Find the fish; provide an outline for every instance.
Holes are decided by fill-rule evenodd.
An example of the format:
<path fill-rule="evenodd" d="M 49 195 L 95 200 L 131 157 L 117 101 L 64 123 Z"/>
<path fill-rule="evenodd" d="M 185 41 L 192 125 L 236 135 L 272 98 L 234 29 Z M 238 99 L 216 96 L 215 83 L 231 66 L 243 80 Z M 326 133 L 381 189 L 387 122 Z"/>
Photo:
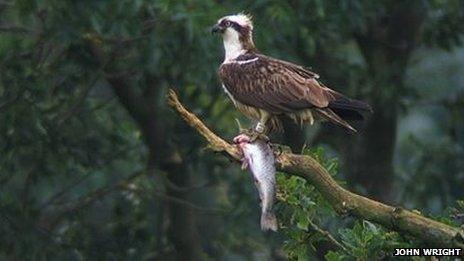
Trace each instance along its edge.
<path fill-rule="evenodd" d="M 274 213 L 273 208 L 276 190 L 275 188 L 276 182 L 275 173 L 276 175 L 275 158 L 274 153 L 269 144 L 269 142 L 259 139 L 252 141 L 250 137 L 245 134 L 241 134 L 234 138 L 234 142 L 238 145 L 243 154 L 242 165 L 242 169 L 249 169 L 253 177 L 255 185 L 259 193 L 261 204 L 261 218 L 260 223 L 262 231 L 277 231 L 278 228 L 277 219 Z"/>

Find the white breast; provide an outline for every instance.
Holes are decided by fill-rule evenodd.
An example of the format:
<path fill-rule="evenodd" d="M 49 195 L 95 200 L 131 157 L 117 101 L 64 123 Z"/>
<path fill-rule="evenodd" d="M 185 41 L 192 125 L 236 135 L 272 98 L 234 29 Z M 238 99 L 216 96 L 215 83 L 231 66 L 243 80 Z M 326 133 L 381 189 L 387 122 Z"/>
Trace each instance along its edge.
<path fill-rule="evenodd" d="M 233 29 L 229 28 L 227 28 L 224 33 L 223 36 L 223 42 L 225 53 L 225 57 L 224 62 L 227 62 L 235 59 L 246 52 L 243 47 L 241 42 L 240 41 L 238 32 Z"/>

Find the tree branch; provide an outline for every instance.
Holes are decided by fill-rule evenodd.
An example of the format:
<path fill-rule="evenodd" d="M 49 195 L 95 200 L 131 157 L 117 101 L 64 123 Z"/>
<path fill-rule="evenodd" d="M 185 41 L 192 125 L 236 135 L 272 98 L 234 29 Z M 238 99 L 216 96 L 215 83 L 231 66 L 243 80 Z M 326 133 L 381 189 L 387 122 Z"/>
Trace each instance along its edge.
<path fill-rule="evenodd" d="M 284 152 L 276 157 L 276 165 L 277 169 L 292 175 L 300 176 L 316 187 L 318 190 L 333 207 L 338 214 L 343 215 L 347 214 L 379 224 L 389 229 L 397 231 L 402 234 L 408 234 L 422 240 L 430 245 L 440 247 L 455 247 L 464 248 L 464 230 L 441 223 L 400 207 L 393 207 L 367 198 L 353 193 L 340 186 L 320 164 L 312 157 L 305 155 L 300 155 Z M 238 162 L 241 160 L 241 154 L 236 146 L 230 144 L 214 133 L 199 119 L 182 105 L 174 91 L 170 90 L 168 94 L 168 103 L 184 120 L 189 125 L 204 137 L 213 151 L 223 153 Z"/>
<path fill-rule="evenodd" d="M 151 195 L 150 192 L 144 189 L 138 188 L 134 188 L 126 185 L 125 190 L 130 191 L 136 193 L 140 196 L 149 196 L 153 195 L 161 199 L 162 200 L 185 206 L 192 209 L 193 210 L 206 213 L 209 214 L 224 214 L 228 213 L 228 210 L 224 209 L 215 208 L 211 208 L 199 206 L 191 202 L 177 197 L 171 196 L 165 193 L 158 191 L 151 191 Z"/>
<path fill-rule="evenodd" d="M 311 230 L 316 232 L 320 234 L 325 237 L 326 240 L 334 246 L 338 248 L 346 253 L 350 253 L 346 247 L 340 242 L 335 239 L 329 232 L 323 229 L 318 226 L 313 222 L 310 220 L 308 220 L 309 222 L 308 230 Z"/>
<path fill-rule="evenodd" d="M 19 33 L 24 34 L 29 33 L 33 33 L 34 31 L 28 28 L 22 26 L 16 25 L 12 25 L 0 24 L 0 33 Z"/>
<path fill-rule="evenodd" d="M 124 189 L 127 185 L 139 177 L 145 174 L 147 170 L 141 170 L 143 171 L 138 171 L 132 174 L 120 181 L 114 185 L 102 187 L 94 190 L 88 194 L 79 199 L 76 203 L 66 208 L 60 212 L 54 217 L 52 218 L 47 227 L 47 229 L 52 230 L 56 227 L 65 216 L 69 214 L 80 210 L 86 207 L 96 201 L 111 193 L 120 189 Z"/>

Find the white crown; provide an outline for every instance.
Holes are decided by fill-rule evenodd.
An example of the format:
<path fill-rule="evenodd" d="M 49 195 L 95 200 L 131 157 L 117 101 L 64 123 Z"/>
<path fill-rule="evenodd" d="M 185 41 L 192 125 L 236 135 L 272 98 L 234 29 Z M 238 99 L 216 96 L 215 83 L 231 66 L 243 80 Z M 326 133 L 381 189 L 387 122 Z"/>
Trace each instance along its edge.
<path fill-rule="evenodd" d="M 226 16 L 220 19 L 219 21 L 226 19 L 230 21 L 234 22 L 240 25 L 241 26 L 247 26 L 251 29 L 253 29 L 252 19 L 251 15 L 250 15 L 243 13 L 238 13 L 238 14 Z"/>

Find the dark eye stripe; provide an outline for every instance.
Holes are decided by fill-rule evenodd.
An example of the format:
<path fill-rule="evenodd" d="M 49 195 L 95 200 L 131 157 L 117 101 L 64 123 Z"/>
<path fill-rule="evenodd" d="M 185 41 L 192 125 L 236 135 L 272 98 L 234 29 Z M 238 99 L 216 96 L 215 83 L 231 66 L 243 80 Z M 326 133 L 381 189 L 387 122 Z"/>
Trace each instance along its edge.
<path fill-rule="evenodd" d="M 230 21 L 231 25 L 230 27 L 234 28 L 236 31 L 241 32 L 243 29 L 244 28 L 237 23 L 235 22 L 231 22 Z"/>
<path fill-rule="evenodd" d="M 228 20 L 224 20 L 219 23 L 223 26 L 226 26 L 227 22 L 229 25 L 228 27 L 230 27 L 234 29 L 241 34 L 244 34 L 248 32 L 248 28 L 246 27 L 244 27 L 235 22 Z"/>
<path fill-rule="evenodd" d="M 219 23 L 223 26 L 229 25 L 228 26 L 228 27 L 232 27 L 237 30 L 240 28 L 242 28 L 238 23 L 228 20 L 224 20 Z"/>

